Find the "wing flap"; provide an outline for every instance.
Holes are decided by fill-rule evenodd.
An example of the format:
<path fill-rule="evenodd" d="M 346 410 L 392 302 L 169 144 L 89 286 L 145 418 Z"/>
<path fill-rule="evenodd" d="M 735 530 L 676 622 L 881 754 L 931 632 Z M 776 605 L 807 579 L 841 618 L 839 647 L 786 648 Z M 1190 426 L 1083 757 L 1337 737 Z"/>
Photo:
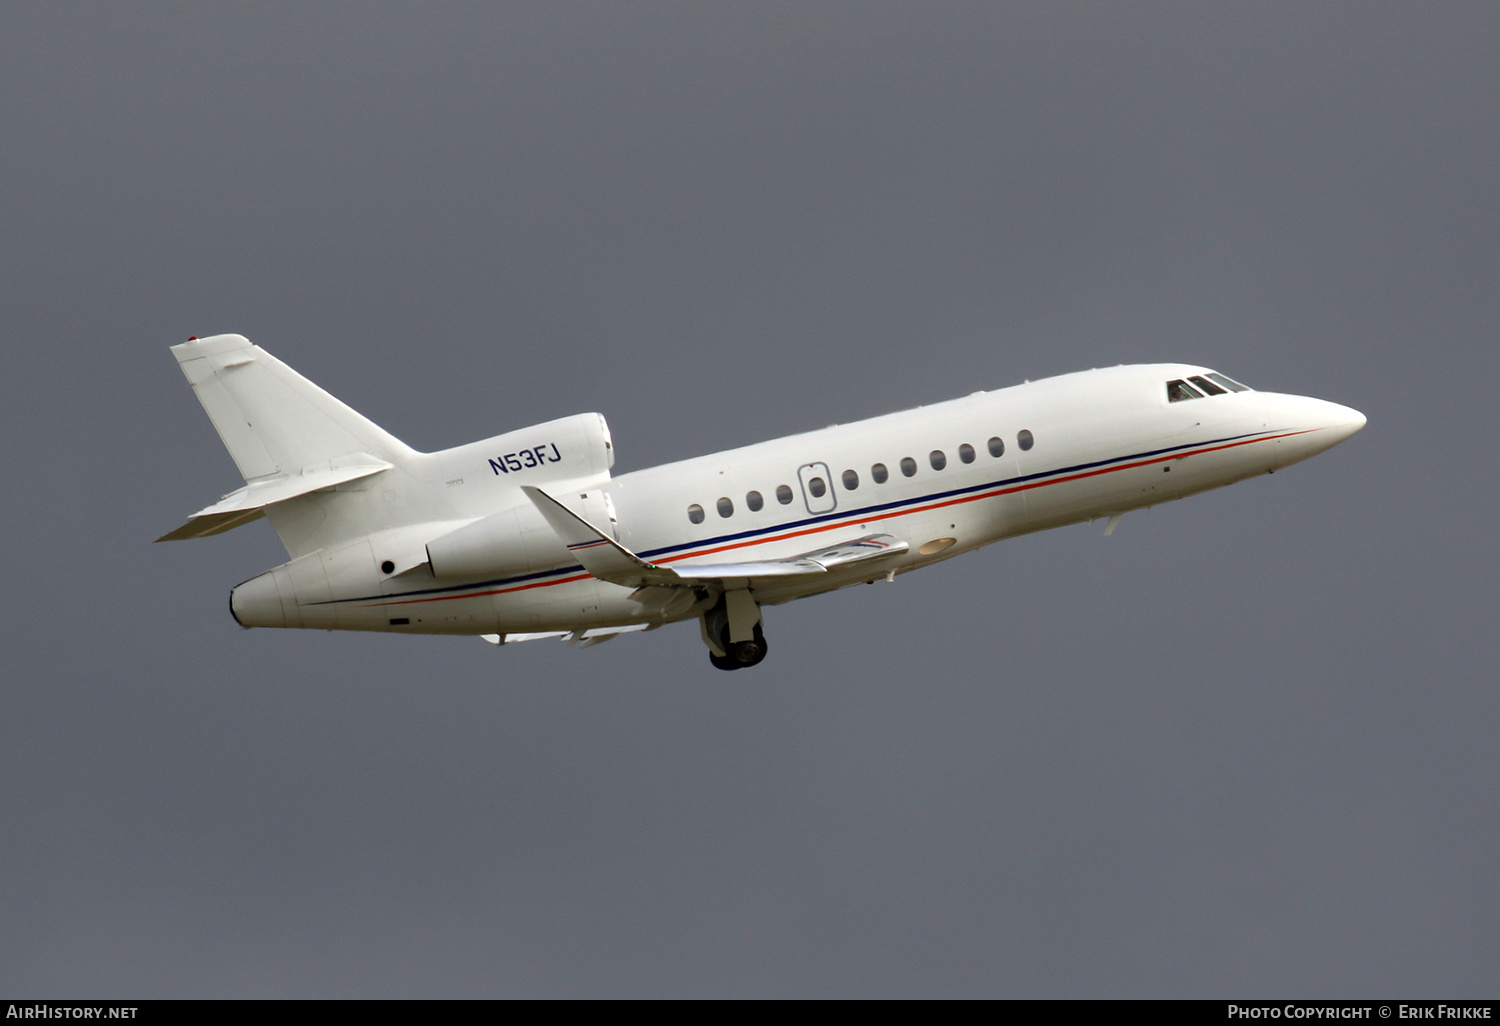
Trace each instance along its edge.
<path fill-rule="evenodd" d="M 706 580 L 736 578 L 767 578 L 822 573 L 857 563 L 906 552 L 909 548 L 906 542 L 888 534 L 875 534 L 784 559 L 730 564 L 705 564 L 691 563 L 676 565 L 669 568 L 684 580 Z"/>
<path fill-rule="evenodd" d="M 788 560 L 717 564 L 684 564 L 668 568 L 683 581 L 707 581 L 734 578 L 781 577 L 825 573 L 827 568 L 811 560 L 794 559 Z"/>
<path fill-rule="evenodd" d="M 557 631 L 522 633 L 484 634 L 478 636 L 492 645 L 500 646 L 528 641 L 565 638 L 570 647 L 586 648 L 609 641 L 620 635 L 653 629 L 652 625 L 643 623 L 569 631 Z"/>

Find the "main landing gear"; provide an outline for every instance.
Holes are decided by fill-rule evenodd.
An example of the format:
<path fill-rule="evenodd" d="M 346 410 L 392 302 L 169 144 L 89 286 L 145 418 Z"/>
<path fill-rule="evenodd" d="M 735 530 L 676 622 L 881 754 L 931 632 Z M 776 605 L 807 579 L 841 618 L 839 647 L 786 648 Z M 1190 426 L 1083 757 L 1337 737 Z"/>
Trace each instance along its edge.
<path fill-rule="evenodd" d="M 763 660 L 767 652 L 759 606 L 746 588 L 727 590 L 715 604 L 700 616 L 703 638 L 710 651 L 710 662 L 718 670 L 733 670 L 754 666 Z"/>
<path fill-rule="evenodd" d="M 710 662 L 716 668 L 722 670 L 733 670 L 754 666 L 764 659 L 767 648 L 761 627 L 758 623 L 755 628 L 753 638 L 745 641 L 728 643 L 726 655 L 721 656 L 710 651 Z"/>

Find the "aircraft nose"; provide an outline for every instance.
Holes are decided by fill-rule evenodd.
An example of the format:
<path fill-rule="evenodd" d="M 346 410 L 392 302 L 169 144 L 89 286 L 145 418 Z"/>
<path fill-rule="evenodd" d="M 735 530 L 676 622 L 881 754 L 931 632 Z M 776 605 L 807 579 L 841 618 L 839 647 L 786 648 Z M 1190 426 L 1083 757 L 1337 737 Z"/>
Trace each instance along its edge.
<path fill-rule="evenodd" d="M 1275 462 L 1277 467 L 1289 465 L 1327 450 L 1349 438 L 1365 426 L 1367 418 L 1358 410 L 1332 402 L 1305 396 L 1280 395 L 1267 397 L 1267 424 L 1282 424 L 1291 433 L 1276 441 L 1277 456 Z"/>
<path fill-rule="evenodd" d="M 1330 445 L 1337 444 L 1352 436 L 1366 425 L 1367 419 L 1363 413 L 1350 407 L 1319 400 L 1319 419 L 1323 430 L 1331 440 Z"/>

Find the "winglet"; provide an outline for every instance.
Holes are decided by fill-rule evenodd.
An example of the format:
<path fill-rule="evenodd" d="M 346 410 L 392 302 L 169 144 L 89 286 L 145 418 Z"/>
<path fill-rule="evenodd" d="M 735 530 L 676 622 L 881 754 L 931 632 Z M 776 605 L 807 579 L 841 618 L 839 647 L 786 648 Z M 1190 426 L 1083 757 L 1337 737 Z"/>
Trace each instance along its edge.
<path fill-rule="evenodd" d="M 658 566 L 640 558 L 543 490 L 534 486 L 522 486 L 522 490 L 546 520 L 571 553 L 592 576 L 608 582 L 634 588 L 650 585 L 679 585 L 683 583 L 672 570 Z"/>

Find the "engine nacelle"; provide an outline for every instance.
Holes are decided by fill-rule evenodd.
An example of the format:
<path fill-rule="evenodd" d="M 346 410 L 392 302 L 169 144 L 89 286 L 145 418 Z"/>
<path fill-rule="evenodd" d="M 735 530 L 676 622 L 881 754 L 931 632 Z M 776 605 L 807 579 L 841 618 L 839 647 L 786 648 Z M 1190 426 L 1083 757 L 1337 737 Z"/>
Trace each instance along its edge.
<path fill-rule="evenodd" d="M 490 495 L 496 486 L 543 485 L 547 481 L 606 479 L 615 461 L 610 433 L 604 417 L 597 413 L 584 413 L 524 428 L 436 453 L 445 480 L 467 479 L 466 490 L 474 489 L 482 480 L 492 487 L 478 489 L 479 494 Z"/>
<path fill-rule="evenodd" d="M 613 511 L 603 490 L 615 458 L 606 419 L 596 413 L 585 413 L 525 428 L 435 454 L 442 460 L 444 479 L 466 479 L 463 499 L 478 520 L 426 542 L 426 554 L 433 576 L 445 580 L 506 577 L 567 564 L 571 557 L 546 522 L 520 490 L 522 485 L 539 486 L 605 530 L 613 527 Z"/>
<path fill-rule="evenodd" d="M 507 577 L 568 564 L 574 559 L 534 505 L 525 503 L 488 516 L 428 542 L 426 547 L 431 574 L 440 579 Z M 596 485 L 574 482 L 570 490 L 543 484 L 545 490 L 582 517 L 618 539 L 618 532 L 613 505 L 607 493 Z"/>

